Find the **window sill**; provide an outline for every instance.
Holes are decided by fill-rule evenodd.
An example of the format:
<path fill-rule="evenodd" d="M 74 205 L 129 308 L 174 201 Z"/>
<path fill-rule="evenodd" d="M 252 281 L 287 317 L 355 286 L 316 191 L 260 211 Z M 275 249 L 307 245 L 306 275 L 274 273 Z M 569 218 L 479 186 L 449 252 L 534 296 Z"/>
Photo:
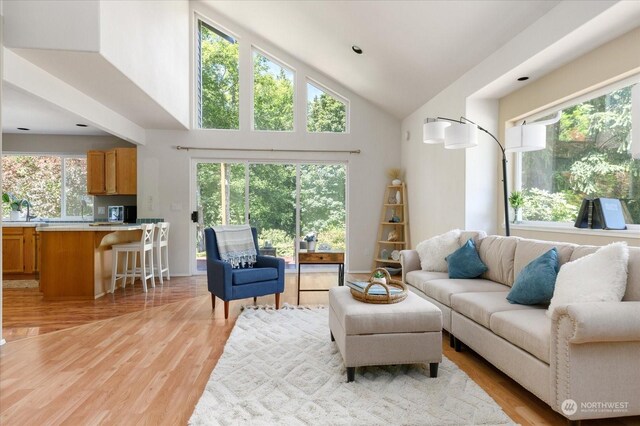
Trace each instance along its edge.
<path fill-rule="evenodd" d="M 533 223 L 522 223 L 518 224 L 510 224 L 510 230 L 521 230 L 541 232 L 587 235 L 609 237 L 617 237 L 633 239 L 640 239 L 640 229 L 636 228 L 634 224 L 634 229 L 620 230 L 607 230 L 597 229 L 577 228 L 568 224 L 549 224 Z"/>

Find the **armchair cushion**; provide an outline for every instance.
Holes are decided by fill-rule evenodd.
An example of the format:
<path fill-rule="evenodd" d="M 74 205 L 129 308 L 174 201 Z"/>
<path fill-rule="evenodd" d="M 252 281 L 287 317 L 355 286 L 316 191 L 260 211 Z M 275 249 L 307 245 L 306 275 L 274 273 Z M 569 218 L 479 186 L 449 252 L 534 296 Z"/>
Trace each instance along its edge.
<path fill-rule="evenodd" d="M 264 281 L 275 280 L 278 278 L 278 270 L 274 268 L 252 268 L 248 269 L 232 269 L 232 285 L 239 285 L 260 282 Z"/>

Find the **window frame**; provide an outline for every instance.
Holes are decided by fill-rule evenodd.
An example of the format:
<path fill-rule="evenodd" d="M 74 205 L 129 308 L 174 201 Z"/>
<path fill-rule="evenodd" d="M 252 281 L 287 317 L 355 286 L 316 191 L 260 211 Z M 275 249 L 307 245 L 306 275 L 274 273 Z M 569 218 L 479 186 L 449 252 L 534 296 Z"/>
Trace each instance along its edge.
<path fill-rule="evenodd" d="M 284 133 L 292 133 L 297 131 L 297 113 L 298 97 L 297 93 L 298 75 L 296 69 L 257 46 L 252 44 L 250 54 L 250 72 L 251 76 L 250 109 L 250 124 L 252 132 L 260 132 L 275 133 L 279 132 Z M 271 130 L 255 129 L 255 80 L 254 53 L 258 53 L 274 63 L 289 71 L 293 74 L 293 128 L 290 130 Z"/>
<path fill-rule="evenodd" d="M 617 81 L 613 83 L 603 84 L 594 89 L 569 99 L 563 99 L 552 106 L 538 110 L 514 120 L 508 121 L 509 125 L 515 125 L 525 121 L 532 123 L 546 116 L 553 114 L 566 108 L 580 104 L 607 94 L 628 86 L 636 85 L 640 85 L 640 74 L 635 74 L 631 76 Z M 522 211 L 519 211 L 517 217 L 518 223 L 514 224 L 516 229 L 519 225 L 524 228 L 546 228 L 554 230 L 566 229 L 576 229 L 570 222 L 522 220 Z M 513 191 L 522 191 L 522 168 L 523 152 L 515 152 L 514 160 L 514 180 Z M 640 114 L 634 114 L 632 109 L 632 136 L 635 132 L 633 130 L 635 127 L 640 128 Z M 626 224 L 627 230 L 636 231 L 640 231 L 640 224 Z M 640 103 L 640 101 L 635 100 L 635 96 L 640 97 L 640 90 L 632 91 L 632 103 Z M 640 143 L 640 141 L 634 141 L 633 144 Z M 620 233 L 624 231 L 612 231 Z M 610 231 L 604 230 L 605 233 Z"/>
<path fill-rule="evenodd" d="M 308 76 L 305 79 L 305 119 L 305 123 L 304 127 L 307 134 L 350 134 L 350 103 L 349 99 L 328 88 L 327 86 Z M 345 105 L 345 132 L 332 132 L 328 131 L 322 132 L 310 132 L 308 129 L 309 112 L 308 114 L 308 95 L 309 97 L 308 88 L 309 84 L 326 93 Z"/>
<path fill-rule="evenodd" d="M 26 152 L 4 152 L 2 157 L 28 156 L 35 157 L 57 157 L 61 159 L 61 176 L 60 203 L 61 213 L 60 217 L 43 217 L 39 219 L 49 222 L 80 221 L 90 222 L 94 220 L 95 216 L 95 196 L 87 193 L 86 196 L 93 198 L 93 207 L 90 215 L 82 216 L 66 216 L 66 206 L 67 204 L 65 188 L 66 180 L 66 168 L 65 159 L 84 159 L 86 164 L 87 158 L 87 154 L 73 153 L 60 153 Z M 2 220 L 5 220 L 4 215 Z M 86 186 L 86 179 L 85 181 L 85 188 Z"/>
<path fill-rule="evenodd" d="M 193 29 L 193 58 L 194 58 L 192 75 L 193 81 L 192 91 L 193 97 L 193 105 L 192 126 L 194 130 L 209 131 L 227 131 L 236 132 L 242 130 L 242 105 L 241 107 L 242 91 L 241 58 L 241 38 L 234 32 L 197 12 L 194 12 Z M 201 47 L 200 26 L 201 22 L 221 37 L 228 40 L 229 38 L 233 39 L 238 46 L 238 128 L 229 129 L 211 128 L 206 128 L 202 127 L 202 83 Z"/>

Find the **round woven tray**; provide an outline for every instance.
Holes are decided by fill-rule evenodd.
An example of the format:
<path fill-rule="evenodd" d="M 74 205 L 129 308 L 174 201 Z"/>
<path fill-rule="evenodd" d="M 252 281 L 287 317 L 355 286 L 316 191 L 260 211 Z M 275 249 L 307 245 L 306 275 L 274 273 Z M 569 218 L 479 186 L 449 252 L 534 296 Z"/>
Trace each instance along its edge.
<path fill-rule="evenodd" d="M 407 286 L 401 281 L 391 279 L 390 275 L 386 269 L 382 268 L 376 268 L 373 272 L 369 280 L 369 284 L 365 289 L 364 293 L 353 289 L 351 289 L 351 293 L 354 299 L 367 303 L 376 304 L 391 304 L 403 301 L 407 296 Z M 386 289 L 387 294 L 380 295 L 368 294 L 369 288 L 375 284 L 379 284 Z M 386 284 L 372 282 L 373 276 L 378 271 L 385 273 Z M 390 294 L 390 287 L 400 288 L 403 292 L 395 294 Z"/>

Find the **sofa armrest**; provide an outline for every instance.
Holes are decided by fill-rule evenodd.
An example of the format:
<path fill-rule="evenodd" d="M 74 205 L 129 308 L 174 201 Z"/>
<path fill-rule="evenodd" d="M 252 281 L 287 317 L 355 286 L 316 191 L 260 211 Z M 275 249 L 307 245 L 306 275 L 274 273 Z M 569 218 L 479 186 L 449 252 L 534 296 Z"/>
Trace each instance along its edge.
<path fill-rule="evenodd" d="M 254 265 L 254 267 L 264 268 L 262 267 L 274 268 L 278 269 L 281 262 L 283 263 L 285 261 L 282 259 L 270 256 L 264 256 L 258 255 L 256 258 L 256 262 Z"/>
<path fill-rule="evenodd" d="M 230 300 L 232 292 L 231 288 L 232 286 L 232 268 L 229 263 L 214 259 L 207 259 L 207 276 L 208 290 L 216 296 L 224 300 Z"/>
<path fill-rule="evenodd" d="M 421 269 L 420 260 L 417 250 L 400 250 L 400 261 L 402 269 L 402 281 L 406 282 L 405 278 L 407 273 L 412 271 Z"/>
<path fill-rule="evenodd" d="M 567 316 L 573 325 L 573 335 L 567 340 L 572 344 L 579 344 L 595 342 L 623 342 L 640 341 L 640 302 L 631 301 L 629 302 L 601 302 L 572 304 L 559 306 L 554 312 L 553 317 L 554 324 L 558 322 L 562 316 Z"/>
<path fill-rule="evenodd" d="M 550 344 L 550 404 L 553 409 L 571 420 L 611 417 L 612 413 L 601 410 L 594 411 L 583 407 L 582 403 L 609 401 L 620 401 L 626 405 L 619 415 L 624 416 L 640 415 L 640 399 L 634 396 L 640 393 L 640 371 L 637 367 L 640 350 L 640 302 L 633 302 L 599 302 L 563 305 L 557 308 L 552 317 Z M 563 412 L 563 403 L 568 400 L 576 401 L 578 409 L 573 415 Z"/>

